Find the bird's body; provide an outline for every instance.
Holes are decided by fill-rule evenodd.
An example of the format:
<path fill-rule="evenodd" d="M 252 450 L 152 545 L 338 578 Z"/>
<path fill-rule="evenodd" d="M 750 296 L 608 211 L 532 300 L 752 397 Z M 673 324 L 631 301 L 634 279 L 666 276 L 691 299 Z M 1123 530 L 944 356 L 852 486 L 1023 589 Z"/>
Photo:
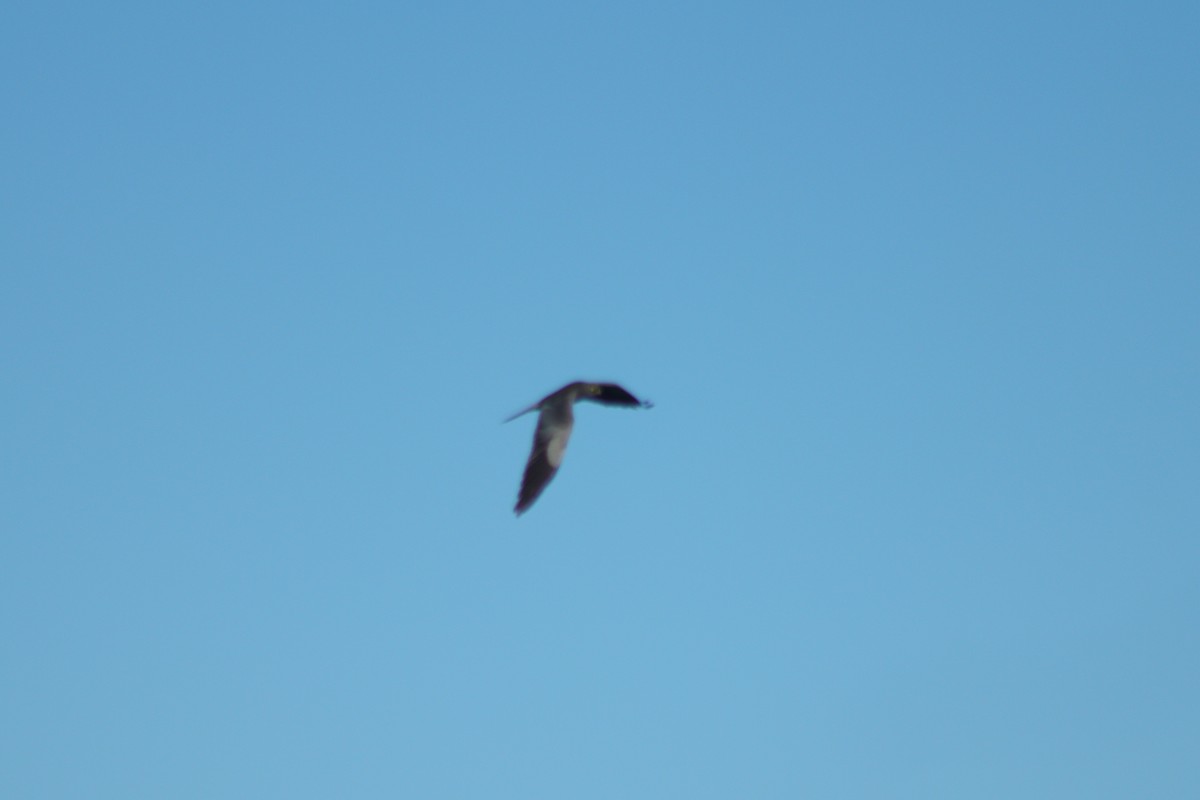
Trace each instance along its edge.
<path fill-rule="evenodd" d="M 604 404 L 631 407 L 651 407 L 650 403 L 639 400 L 619 385 L 581 382 L 576 381 L 563 387 L 505 421 L 509 421 L 531 411 L 538 410 L 539 416 L 530 457 L 527 463 L 514 512 L 519 515 L 529 508 L 553 478 L 561 464 L 574 424 L 573 405 L 580 400 L 590 400 Z"/>

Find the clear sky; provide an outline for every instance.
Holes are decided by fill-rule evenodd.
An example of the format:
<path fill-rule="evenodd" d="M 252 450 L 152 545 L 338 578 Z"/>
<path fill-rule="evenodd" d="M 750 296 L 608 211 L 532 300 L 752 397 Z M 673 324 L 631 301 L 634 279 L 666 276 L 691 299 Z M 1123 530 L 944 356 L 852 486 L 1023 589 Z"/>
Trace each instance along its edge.
<path fill-rule="evenodd" d="M 1200 7 L 1194 2 L 608 3 L 12 2 L 0 14 L 0 787 L 3 798 L 583 798 L 1186 798 L 1200 789 Z M 615 380 L 657 405 L 650 411 L 581 406 L 563 471 L 526 516 L 511 513 L 535 418 L 501 419 L 575 378 Z"/>

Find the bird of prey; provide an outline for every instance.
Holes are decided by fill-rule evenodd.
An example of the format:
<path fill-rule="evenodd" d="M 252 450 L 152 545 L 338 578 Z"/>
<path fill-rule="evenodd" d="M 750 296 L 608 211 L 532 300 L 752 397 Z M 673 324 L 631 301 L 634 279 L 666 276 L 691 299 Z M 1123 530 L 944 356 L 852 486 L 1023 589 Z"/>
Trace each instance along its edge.
<path fill-rule="evenodd" d="M 650 408 L 652 404 L 638 399 L 618 384 L 581 382 L 577 381 L 566 385 L 504 421 L 508 422 L 536 409 L 540 412 L 531 451 L 524 473 L 514 511 L 519 516 L 531 506 L 555 475 L 562 461 L 574 423 L 573 404 L 580 400 L 589 400 L 607 405 Z"/>

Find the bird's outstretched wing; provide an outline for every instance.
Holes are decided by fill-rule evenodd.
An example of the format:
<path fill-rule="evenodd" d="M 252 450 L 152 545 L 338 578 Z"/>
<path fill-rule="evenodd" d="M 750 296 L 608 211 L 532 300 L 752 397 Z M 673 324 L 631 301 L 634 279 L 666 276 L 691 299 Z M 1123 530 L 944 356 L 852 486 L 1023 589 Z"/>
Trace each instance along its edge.
<path fill-rule="evenodd" d="M 652 407 L 652 403 L 640 400 L 618 384 L 609 383 L 597 384 L 598 393 L 588 398 L 600 404 L 636 407 Z"/>
<path fill-rule="evenodd" d="M 543 414 L 539 419 L 530 456 L 526 466 L 514 511 L 518 516 L 530 507 L 553 478 L 561 464 L 573 425 L 569 422 L 547 422 L 547 415 Z"/>

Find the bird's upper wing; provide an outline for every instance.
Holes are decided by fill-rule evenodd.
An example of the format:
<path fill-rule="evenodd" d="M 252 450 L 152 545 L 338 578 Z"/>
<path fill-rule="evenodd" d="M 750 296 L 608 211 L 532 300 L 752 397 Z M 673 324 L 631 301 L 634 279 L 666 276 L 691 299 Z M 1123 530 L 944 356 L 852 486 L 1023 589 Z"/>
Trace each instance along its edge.
<path fill-rule="evenodd" d="M 539 419 L 530 456 L 525 469 L 516 505 L 513 511 L 519 515 L 529 508 L 553 478 L 561 464 L 573 425 L 568 421 L 549 422 L 545 413 Z"/>
<path fill-rule="evenodd" d="M 619 385 L 611 383 L 598 384 L 600 393 L 587 399 L 607 405 L 614 405 L 636 407 L 651 407 L 652 403 L 640 400 Z"/>

